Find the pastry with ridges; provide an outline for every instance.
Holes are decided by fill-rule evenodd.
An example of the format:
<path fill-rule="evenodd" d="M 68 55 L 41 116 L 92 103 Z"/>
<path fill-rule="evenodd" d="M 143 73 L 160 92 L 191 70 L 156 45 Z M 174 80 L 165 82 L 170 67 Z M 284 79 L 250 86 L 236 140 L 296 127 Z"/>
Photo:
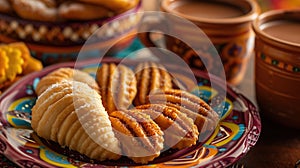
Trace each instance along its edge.
<path fill-rule="evenodd" d="M 153 92 L 156 92 L 160 90 L 171 89 L 172 87 L 172 78 L 163 65 L 153 62 L 144 62 L 139 64 L 138 64 L 135 70 L 135 74 L 137 81 L 137 89 L 138 91 L 136 96 L 134 100 L 134 104 L 137 106 L 139 105 L 146 104 L 147 100 L 147 96 Z"/>
<path fill-rule="evenodd" d="M 163 141 L 164 143 L 163 133 L 160 128 L 148 115 L 127 110 L 123 111 L 115 111 L 110 114 L 110 118 L 112 125 L 115 130 L 117 136 L 121 143 L 124 154 L 130 158 L 137 163 L 147 163 L 151 161 L 160 155 L 160 152 L 163 148 Z"/>
<path fill-rule="evenodd" d="M 116 160 L 120 158 L 121 151 L 120 144 L 113 131 L 109 117 L 102 104 L 100 95 L 93 89 L 86 84 L 81 82 L 67 80 L 52 85 L 39 96 L 32 110 L 32 119 L 31 124 L 33 129 L 37 134 L 39 136 L 45 139 L 57 142 L 62 146 L 65 146 L 89 157 L 100 161 L 107 160 Z M 62 117 L 64 119 L 59 119 L 58 117 Z"/>
<path fill-rule="evenodd" d="M 164 134 L 165 144 L 175 149 L 183 149 L 191 146 L 196 144 L 197 142 L 199 133 L 197 128 L 195 124 L 194 126 L 193 120 L 186 116 L 186 114 L 182 113 L 175 108 L 167 106 L 163 104 L 147 104 L 145 105 L 137 106 L 135 110 L 134 111 L 147 114 L 157 123 L 164 132 Z"/>
<path fill-rule="evenodd" d="M 180 112 L 184 113 L 188 116 L 194 120 L 194 122 L 197 126 L 200 133 L 203 131 L 208 130 L 214 130 L 218 122 L 219 118 L 218 114 L 208 105 L 205 101 L 193 94 L 183 90 L 174 89 L 170 89 L 168 90 L 163 90 L 152 94 L 148 96 L 148 98 L 149 102 L 154 103 L 158 103 L 165 104 L 169 106 L 177 108 Z"/>
<path fill-rule="evenodd" d="M 82 82 L 88 84 L 89 86 L 97 91 L 99 91 L 99 87 L 96 81 L 92 76 L 87 73 L 80 70 L 75 69 L 71 68 L 60 68 L 56 70 L 43 77 L 39 82 L 37 86 L 35 92 L 36 90 L 37 95 L 41 95 L 45 90 L 53 84 L 58 83 L 65 80 L 76 81 Z"/>
<path fill-rule="evenodd" d="M 126 109 L 131 105 L 133 100 L 136 95 L 137 91 L 136 84 L 136 80 L 133 71 L 129 68 L 123 65 L 117 65 L 112 63 L 110 64 L 102 64 L 102 66 L 98 68 L 96 76 L 97 81 L 100 88 L 100 93 L 102 97 L 103 97 L 102 102 L 108 113 L 118 110 L 122 110 Z"/>

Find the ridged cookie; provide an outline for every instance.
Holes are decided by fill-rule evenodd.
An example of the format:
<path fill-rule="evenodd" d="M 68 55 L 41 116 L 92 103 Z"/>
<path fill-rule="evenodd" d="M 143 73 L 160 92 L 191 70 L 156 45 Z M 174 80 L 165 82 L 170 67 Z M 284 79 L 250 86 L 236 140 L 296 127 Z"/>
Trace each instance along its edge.
<path fill-rule="evenodd" d="M 112 63 L 110 64 L 104 64 L 100 67 L 98 68 L 96 76 L 97 81 L 100 88 L 100 93 L 103 98 L 103 100 L 102 98 L 103 104 L 106 109 L 108 113 L 118 110 L 121 110 L 126 109 L 131 105 L 134 98 L 137 92 L 136 84 L 136 80 L 133 71 L 127 67 L 123 65 L 116 65 Z"/>
<path fill-rule="evenodd" d="M 120 144 L 113 131 L 109 117 L 102 104 L 100 95 L 86 84 L 81 82 L 73 81 L 64 81 L 53 85 L 52 85 L 39 96 L 32 110 L 32 118 L 31 125 L 33 129 L 40 137 L 57 142 L 62 146 L 66 146 L 73 150 L 74 150 L 91 158 L 101 161 L 109 159 L 115 160 L 120 158 L 121 151 Z"/>
<path fill-rule="evenodd" d="M 149 115 L 159 126 L 164 132 L 164 134 L 165 144 L 172 148 L 177 149 L 183 149 L 191 146 L 196 144 L 197 142 L 199 133 L 197 128 L 192 119 L 186 116 L 186 114 L 182 113 L 175 108 L 167 106 L 163 104 L 149 104 L 145 105 L 137 106 L 135 111 Z"/>
<path fill-rule="evenodd" d="M 142 113 L 138 113 L 133 111 L 125 110 L 127 111 L 115 111 L 110 114 L 110 118 L 113 127 L 117 136 L 121 143 L 122 148 L 125 155 L 132 159 L 135 163 L 147 163 L 151 161 L 160 155 L 160 152 L 163 148 L 163 141 L 164 143 L 163 133 L 158 125 L 147 115 Z"/>
<path fill-rule="evenodd" d="M 97 83 L 93 77 L 87 73 L 80 70 L 75 69 L 71 68 L 60 68 L 50 73 L 42 78 L 39 82 L 37 86 L 35 92 L 36 90 L 37 95 L 41 95 L 47 88 L 53 84 L 58 83 L 65 80 L 76 81 L 82 82 L 88 84 L 89 86 L 97 91 L 99 91 L 99 87 Z"/>
<path fill-rule="evenodd" d="M 150 103 L 159 103 L 167 105 L 171 107 L 177 108 L 180 112 L 185 113 L 186 115 L 194 120 L 195 125 L 197 125 L 198 130 L 201 134 L 202 131 L 209 130 L 214 130 L 218 122 L 218 114 L 204 101 L 200 98 L 186 91 L 174 89 L 168 89 L 170 90 L 166 90 L 154 93 L 148 96 L 148 99 Z"/>
<path fill-rule="evenodd" d="M 137 90 L 138 90 L 136 98 L 135 97 L 134 102 L 135 106 L 145 104 L 147 101 L 147 97 L 150 93 L 155 92 L 160 90 L 171 89 L 172 87 L 172 81 L 171 77 L 168 72 L 163 65 L 153 62 L 145 62 L 138 64 L 135 70 L 136 77 L 137 81 Z"/>

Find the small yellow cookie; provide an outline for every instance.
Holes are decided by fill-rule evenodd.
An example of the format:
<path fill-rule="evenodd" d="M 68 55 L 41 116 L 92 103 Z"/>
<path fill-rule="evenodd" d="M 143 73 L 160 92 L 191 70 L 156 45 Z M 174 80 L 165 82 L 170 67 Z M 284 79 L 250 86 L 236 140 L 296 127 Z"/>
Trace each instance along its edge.
<path fill-rule="evenodd" d="M 4 82 L 6 79 L 6 72 L 5 74 L 7 67 L 8 69 L 8 64 L 9 60 L 5 53 L 6 52 L 0 49 L 0 83 Z"/>
<path fill-rule="evenodd" d="M 11 43 L 7 45 L 10 47 L 15 48 L 20 50 L 21 51 L 21 55 L 24 61 L 22 68 L 24 69 L 29 64 L 28 62 L 31 58 L 30 52 L 28 48 L 25 43 L 21 42 L 14 42 L 16 43 Z"/>
<path fill-rule="evenodd" d="M 24 62 L 24 61 L 21 55 L 22 55 L 21 51 L 18 49 L 7 46 L 2 46 L 2 50 L 6 51 L 5 52 L 5 53 L 9 59 L 8 64 L 8 68 L 5 69 L 6 77 L 7 80 L 12 81 L 15 79 L 18 74 L 22 74 L 23 68 L 22 70 L 22 66 Z"/>
<path fill-rule="evenodd" d="M 32 72 L 41 70 L 43 67 L 42 63 L 38 60 L 32 57 L 31 58 L 30 52 L 26 45 L 22 42 L 15 42 L 17 43 L 6 44 L 0 45 L 0 88 L 1 92 L 2 92 L 19 79 L 23 76 L 28 74 Z"/>

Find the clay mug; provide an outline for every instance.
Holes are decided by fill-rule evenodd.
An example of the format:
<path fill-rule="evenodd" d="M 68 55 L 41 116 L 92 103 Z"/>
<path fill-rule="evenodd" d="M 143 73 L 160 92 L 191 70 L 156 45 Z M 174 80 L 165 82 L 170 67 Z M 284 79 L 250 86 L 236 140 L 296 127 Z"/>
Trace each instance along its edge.
<path fill-rule="evenodd" d="M 267 117 L 284 125 L 296 128 L 300 128 L 300 110 L 299 106 L 300 98 L 300 9 L 296 10 L 274 10 L 263 13 L 253 23 L 253 27 L 256 34 L 255 49 L 255 81 L 257 102 L 260 108 L 261 113 Z"/>
<path fill-rule="evenodd" d="M 241 0 L 237 1 L 225 0 L 213 0 L 209 1 L 201 0 L 162 0 L 161 5 L 161 11 L 176 15 L 193 23 L 204 32 L 213 44 L 214 45 L 207 45 L 205 43 L 199 43 L 198 48 L 191 48 L 182 41 L 176 38 L 164 34 L 165 44 L 167 49 L 181 57 L 191 67 L 211 72 L 218 67 L 223 66 L 216 63 L 211 56 L 213 51 L 210 47 L 214 47 L 220 56 L 225 71 L 226 79 L 229 83 L 236 85 L 240 83 L 244 76 L 248 61 L 254 47 L 254 34 L 251 27 L 251 23 L 257 16 L 260 10 L 258 4 L 252 0 Z M 152 32 L 140 34 L 139 36 L 146 47 L 159 47 L 151 37 Z M 189 34 L 190 37 L 194 35 L 188 29 L 184 30 L 180 25 L 173 24 L 175 25 L 167 28 L 172 29 L 180 28 L 172 31 L 182 31 L 181 34 Z M 203 64 L 201 59 L 205 59 L 209 62 L 208 66 Z M 201 55 L 196 54 L 195 50 L 200 51 Z M 218 71 L 213 73 L 218 76 Z M 168 21 L 169 17 L 165 20 Z"/>

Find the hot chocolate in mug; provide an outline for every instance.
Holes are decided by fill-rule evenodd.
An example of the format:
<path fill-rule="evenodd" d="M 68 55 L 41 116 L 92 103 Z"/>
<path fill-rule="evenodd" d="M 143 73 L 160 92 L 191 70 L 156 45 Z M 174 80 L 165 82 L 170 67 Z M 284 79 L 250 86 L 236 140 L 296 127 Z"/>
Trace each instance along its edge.
<path fill-rule="evenodd" d="M 164 42 L 167 49 L 182 58 L 190 67 L 212 72 L 216 75 L 222 75 L 216 70 L 221 66 L 223 66 L 225 71 L 226 79 L 229 83 L 236 85 L 240 83 L 244 76 L 248 61 L 252 53 L 254 46 L 254 34 L 251 27 L 251 23 L 257 16 L 260 10 L 258 4 L 252 0 L 241 0 L 237 1 L 223 0 L 213 0 L 209 1 L 201 0 L 162 0 L 161 5 L 161 11 L 177 16 L 192 23 L 205 33 L 213 45 L 206 44 L 206 40 L 201 41 L 201 37 L 197 37 L 190 29 L 190 28 L 176 23 L 177 21 L 170 18 L 165 18 L 155 25 L 163 25 L 172 20 L 173 24 L 169 24 L 165 29 L 176 32 L 193 40 L 197 41 L 198 45 L 192 48 L 180 39 L 168 35 L 164 35 Z M 153 33 L 150 30 L 149 32 L 140 34 L 139 36 L 142 42 L 148 47 L 159 47 L 151 37 Z M 213 56 L 215 48 L 220 58 L 223 65 L 219 65 Z M 151 25 L 151 29 L 155 29 L 155 26 Z M 202 63 L 205 59 L 206 64 Z"/>

